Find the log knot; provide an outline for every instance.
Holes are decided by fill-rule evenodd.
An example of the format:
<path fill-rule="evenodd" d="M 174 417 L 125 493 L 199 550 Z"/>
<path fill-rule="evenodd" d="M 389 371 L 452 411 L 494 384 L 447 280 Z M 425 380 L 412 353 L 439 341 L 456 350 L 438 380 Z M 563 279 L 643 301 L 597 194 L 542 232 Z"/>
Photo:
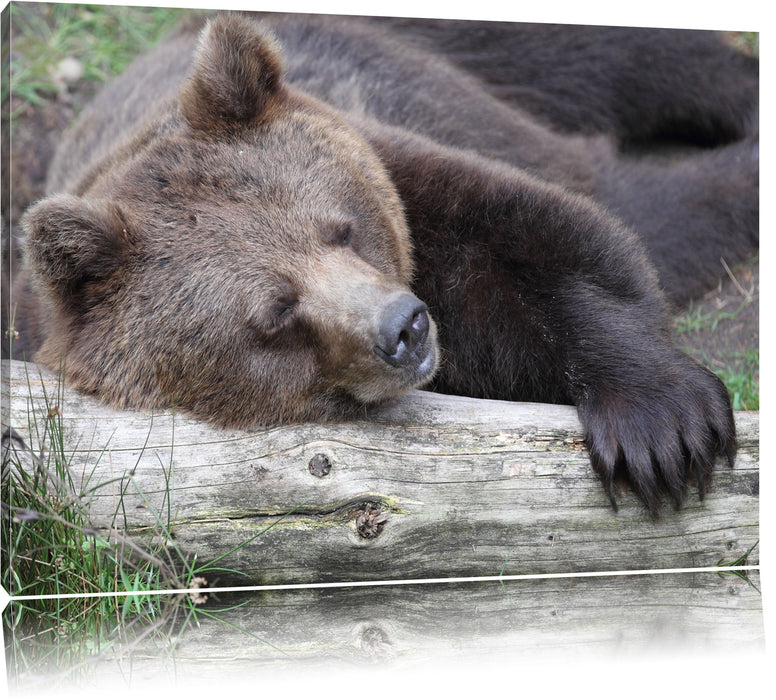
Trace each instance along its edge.
<path fill-rule="evenodd" d="M 362 630 L 360 640 L 361 648 L 367 657 L 371 658 L 382 659 L 388 656 L 392 646 L 389 636 L 379 625 L 369 625 Z"/>
<path fill-rule="evenodd" d="M 319 452 L 309 461 L 308 468 L 312 475 L 321 478 L 325 477 L 330 473 L 332 466 L 331 462 L 328 456 Z"/>
<path fill-rule="evenodd" d="M 383 531 L 385 522 L 388 520 L 388 513 L 382 511 L 380 505 L 370 502 L 365 502 L 359 509 L 354 512 L 354 518 L 356 530 L 360 537 L 366 539 L 373 539 L 379 536 Z"/>

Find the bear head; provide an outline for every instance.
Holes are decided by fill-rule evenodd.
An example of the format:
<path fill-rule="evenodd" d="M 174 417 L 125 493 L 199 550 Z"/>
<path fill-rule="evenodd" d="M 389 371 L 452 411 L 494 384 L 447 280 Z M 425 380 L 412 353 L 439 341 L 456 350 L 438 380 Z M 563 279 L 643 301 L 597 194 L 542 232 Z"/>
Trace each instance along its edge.
<path fill-rule="evenodd" d="M 174 406 L 224 425 L 239 426 L 332 418 L 348 414 L 429 381 L 439 363 L 435 327 L 424 304 L 411 293 L 411 242 L 400 199 L 386 171 L 370 145 L 335 111 L 284 83 L 280 53 L 272 37 L 253 21 L 225 15 L 210 21 L 201 34 L 191 69 L 175 97 L 150 123 L 121 142 L 66 194 L 53 194 L 32 207 L 24 217 L 26 255 L 33 283 L 48 312 L 47 334 L 35 360 L 56 368 L 62 363 L 69 383 L 121 407 Z"/>

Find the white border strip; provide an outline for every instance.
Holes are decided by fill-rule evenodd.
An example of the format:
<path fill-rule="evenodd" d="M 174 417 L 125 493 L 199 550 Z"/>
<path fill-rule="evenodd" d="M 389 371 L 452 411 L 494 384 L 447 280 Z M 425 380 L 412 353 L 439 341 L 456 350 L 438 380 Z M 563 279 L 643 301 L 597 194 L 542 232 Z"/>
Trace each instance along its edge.
<path fill-rule="evenodd" d="M 673 574 L 692 573 L 728 573 L 759 570 L 758 565 L 672 569 L 656 569 L 625 571 L 617 571 L 541 574 L 503 575 L 393 580 L 313 583 L 309 584 L 287 584 L 211 587 L 146 591 L 120 591 L 42 595 L 36 596 L 9 596 L 9 602 L 20 601 L 81 598 L 192 594 L 202 594 L 236 592 L 254 592 L 311 589 L 345 588 L 463 583 L 481 583 L 544 579 L 597 577 Z"/>

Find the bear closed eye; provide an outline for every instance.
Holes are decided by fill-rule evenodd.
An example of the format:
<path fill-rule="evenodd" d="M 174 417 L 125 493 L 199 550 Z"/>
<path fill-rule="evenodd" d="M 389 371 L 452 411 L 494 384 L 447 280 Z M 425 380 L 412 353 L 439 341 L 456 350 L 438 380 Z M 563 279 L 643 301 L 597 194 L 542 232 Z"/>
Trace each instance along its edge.
<path fill-rule="evenodd" d="M 693 483 L 705 494 L 716 459 L 733 460 L 736 436 L 729 399 L 722 383 L 667 341 L 667 312 L 710 286 L 722 272 L 719 257 L 731 264 L 758 249 L 757 61 L 731 49 L 714 33 L 482 23 L 371 20 L 289 15 L 223 15 L 208 20 L 201 32 L 179 31 L 101 92 L 63 140 L 49 172 L 49 195 L 24 215 L 26 266 L 16 285 L 43 331 L 40 341 L 16 350 L 56 369 L 65 358 L 70 383 L 119 407 L 172 405 L 218 424 L 236 426 L 347 418 L 416 386 L 475 397 L 574 403 L 584 426 L 592 462 L 614 504 L 614 480 L 623 475 L 654 514 L 666 496 L 679 505 Z M 669 138 L 703 144 L 669 161 L 636 154 Z"/>

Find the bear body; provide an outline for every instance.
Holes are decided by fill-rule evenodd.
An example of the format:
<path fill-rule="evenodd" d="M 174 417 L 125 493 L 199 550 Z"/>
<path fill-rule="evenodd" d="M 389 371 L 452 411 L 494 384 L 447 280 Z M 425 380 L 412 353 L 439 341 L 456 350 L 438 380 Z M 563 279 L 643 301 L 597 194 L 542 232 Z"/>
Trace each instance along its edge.
<path fill-rule="evenodd" d="M 758 248 L 757 63 L 708 33 L 399 20 L 365 20 L 293 15 L 220 15 L 200 29 L 185 26 L 105 89 L 70 131 L 51 166 L 47 197 L 25 214 L 27 268 L 15 292 L 27 315 L 21 351 L 56 369 L 63 362 L 69 383 L 121 407 L 175 406 L 222 425 L 238 426 L 346 418 L 416 386 L 477 397 L 576 404 L 594 466 L 614 502 L 614 478 L 624 475 L 654 513 L 664 492 L 680 504 L 691 480 L 705 493 L 716 457 L 735 455 L 735 429 L 726 389 L 716 377 L 670 345 L 665 312 L 714 284 L 721 256 L 734 263 Z M 661 138 L 691 138 L 705 147 L 671 163 L 637 155 L 638 147 Z"/>

